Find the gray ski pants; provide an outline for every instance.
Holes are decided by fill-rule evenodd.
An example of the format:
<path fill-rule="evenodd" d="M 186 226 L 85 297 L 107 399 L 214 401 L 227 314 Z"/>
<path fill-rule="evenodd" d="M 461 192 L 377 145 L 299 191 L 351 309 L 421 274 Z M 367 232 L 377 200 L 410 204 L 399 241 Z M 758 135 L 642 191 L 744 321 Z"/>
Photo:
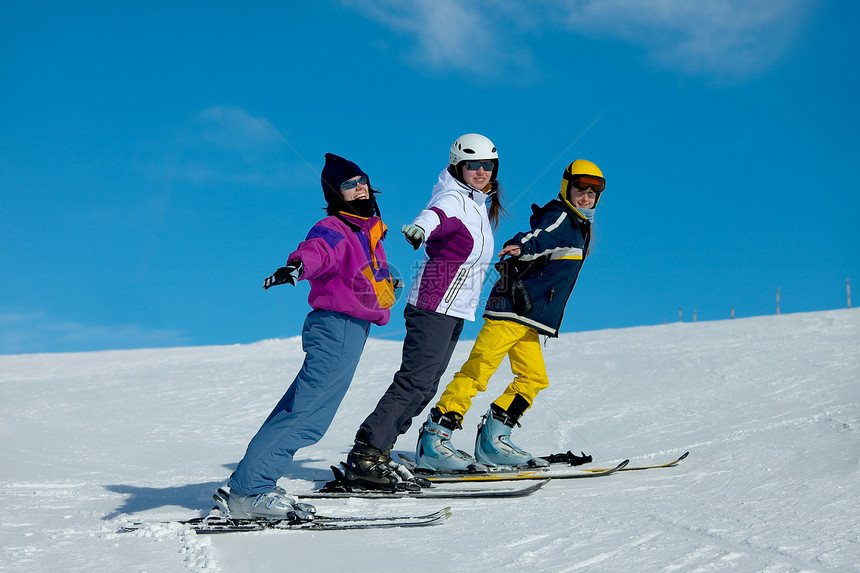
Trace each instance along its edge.
<path fill-rule="evenodd" d="M 287 471 L 297 450 L 318 442 L 327 430 L 352 380 L 370 330 L 370 322 L 341 313 L 316 309 L 307 316 L 302 333 L 302 345 L 306 354 L 302 367 L 289 388 L 248 445 L 247 450 L 228 483 L 230 489 L 246 495 L 256 495 L 270 491 Z"/>

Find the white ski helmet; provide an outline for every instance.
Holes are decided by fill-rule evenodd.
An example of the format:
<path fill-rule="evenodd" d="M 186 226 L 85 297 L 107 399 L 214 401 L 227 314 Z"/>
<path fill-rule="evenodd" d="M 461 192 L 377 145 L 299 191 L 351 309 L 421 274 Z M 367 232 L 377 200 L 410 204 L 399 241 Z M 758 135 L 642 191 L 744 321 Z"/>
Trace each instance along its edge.
<path fill-rule="evenodd" d="M 454 168 L 454 172 L 458 179 L 462 180 L 462 168 L 457 166 L 462 162 L 472 160 L 492 160 L 495 167 L 491 177 L 491 181 L 496 179 L 498 173 L 499 165 L 497 149 L 491 140 L 481 134 L 469 133 L 461 136 L 457 138 L 450 148 L 449 159 L 449 165 Z"/>

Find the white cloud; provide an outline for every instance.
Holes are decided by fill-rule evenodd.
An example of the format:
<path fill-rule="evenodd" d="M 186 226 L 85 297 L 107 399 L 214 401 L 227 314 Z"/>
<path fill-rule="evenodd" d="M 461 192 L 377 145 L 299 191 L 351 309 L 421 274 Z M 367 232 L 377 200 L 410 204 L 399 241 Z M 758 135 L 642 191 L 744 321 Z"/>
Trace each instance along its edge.
<path fill-rule="evenodd" d="M 414 35 L 418 43 L 416 55 L 421 62 L 437 67 L 472 67 L 490 51 L 494 39 L 492 30 L 487 24 L 488 20 L 473 3 L 450 0 L 414 0 L 410 2 L 395 0 L 343 0 L 343 4 L 354 9 L 369 19 L 377 21 L 399 32 Z"/>
<path fill-rule="evenodd" d="M 163 163 L 157 167 L 158 173 L 171 180 L 179 180 L 201 185 L 227 183 L 274 187 L 283 186 L 307 170 L 306 162 L 281 134 L 265 118 L 254 115 L 241 107 L 231 106 L 214 106 L 202 111 L 179 132 L 173 145 L 167 147 L 168 151 Z"/>
<path fill-rule="evenodd" d="M 792 37 L 805 8 L 804 0 L 569 0 L 563 4 L 565 11 L 563 17 L 567 30 L 595 34 L 605 34 L 643 47 L 654 60 L 665 66 L 695 73 L 714 73 L 743 76 L 760 71 L 770 65 L 779 57 Z"/>
<path fill-rule="evenodd" d="M 662 66 L 690 73 L 744 76 L 758 72 L 770 65 L 783 53 L 804 13 L 809 0 L 534 0 L 527 2 L 512 0 L 476 3 L 447 0 L 342 0 L 342 4 L 398 32 L 416 37 L 416 57 L 423 63 L 439 68 L 452 67 L 481 73 L 475 62 L 493 63 L 497 66 L 525 66 L 532 60 L 528 44 L 531 35 L 561 34 L 615 38 L 640 47 L 650 59 Z"/>
<path fill-rule="evenodd" d="M 200 113 L 194 124 L 194 133 L 199 136 L 202 140 L 222 148 L 241 151 L 253 151 L 270 149 L 279 145 L 280 135 L 274 127 L 264 118 L 255 116 L 240 107 L 230 106 L 216 106 L 207 109 Z"/>

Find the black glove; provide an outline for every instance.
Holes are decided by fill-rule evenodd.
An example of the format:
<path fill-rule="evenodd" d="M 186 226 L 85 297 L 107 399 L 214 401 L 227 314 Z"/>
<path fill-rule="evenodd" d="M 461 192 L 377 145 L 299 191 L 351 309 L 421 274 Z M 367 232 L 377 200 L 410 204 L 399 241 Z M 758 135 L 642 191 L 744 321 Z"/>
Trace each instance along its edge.
<path fill-rule="evenodd" d="M 303 273 L 303 266 L 302 262 L 297 260 L 289 263 L 284 267 L 277 269 L 274 274 L 265 279 L 263 285 L 264 290 L 276 285 L 285 284 L 296 285 L 297 280 L 299 280 Z"/>
<path fill-rule="evenodd" d="M 515 258 L 509 258 L 498 262 L 495 266 L 496 270 L 500 273 L 501 283 L 504 292 L 506 292 L 512 305 L 514 312 L 521 316 L 529 314 L 533 308 L 532 300 L 529 292 L 521 277 L 524 271 L 520 269 L 519 261 Z"/>
<path fill-rule="evenodd" d="M 404 288 L 405 284 L 402 280 L 396 277 L 392 277 L 391 279 L 394 290 L 398 290 Z"/>

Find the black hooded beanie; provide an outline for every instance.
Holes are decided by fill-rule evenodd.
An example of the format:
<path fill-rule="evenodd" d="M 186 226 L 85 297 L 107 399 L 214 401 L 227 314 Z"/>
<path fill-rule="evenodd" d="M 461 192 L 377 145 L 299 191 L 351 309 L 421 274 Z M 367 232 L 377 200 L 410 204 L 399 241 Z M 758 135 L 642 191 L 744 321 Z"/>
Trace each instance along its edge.
<path fill-rule="evenodd" d="M 325 153 L 326 161 L 321 174 L 321 183 L 327 205 L 326 210 L 327 214 L 332 215 L 342 211 L 364 217 L 369 217 L 375 215 L 380 216 L 379 209 L 374 195 L 378 192 L 372 188 L 369 176 L 355 163 L 332 153 Z M 357 176 L 365 176 L 370 194 L 369 199 L 364 199 L 352 201 L 345 201 L 340 191 L 340 187 L 342 183 Z"/>

